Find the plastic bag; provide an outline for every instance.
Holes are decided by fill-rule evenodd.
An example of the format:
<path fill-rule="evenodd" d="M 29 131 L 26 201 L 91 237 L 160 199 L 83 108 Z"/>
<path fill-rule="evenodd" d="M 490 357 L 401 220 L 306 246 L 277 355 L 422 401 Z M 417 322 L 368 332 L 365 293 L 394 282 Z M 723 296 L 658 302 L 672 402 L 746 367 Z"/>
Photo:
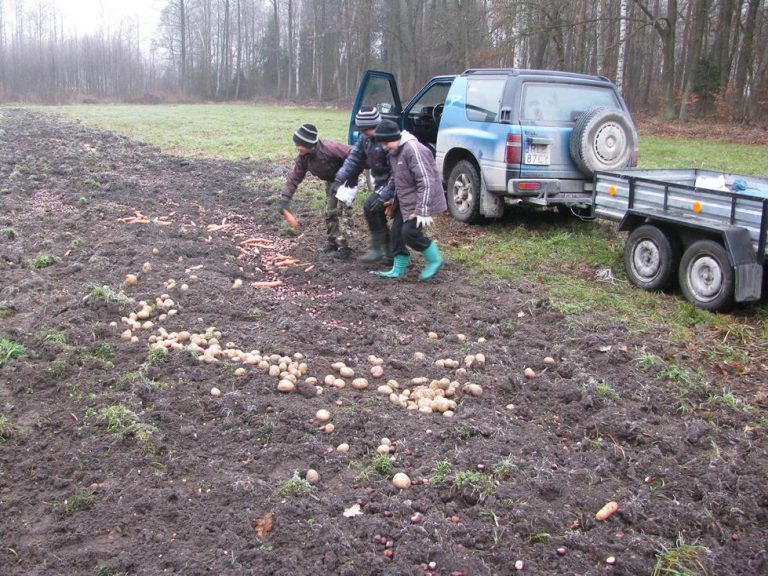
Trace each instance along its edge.
<path fill-rule="evenodd" d="M 730 191 L 725 184 L 725 180 L 723 175 L 719 175 L 717 176 L 698 176 L 695 181 L 695 187 L 722 191 Z"/>
<path fill-rule="evenodd" d="M 358 191 L 358 186 L 351 187 L 345 186 L 347 185 L 343 185 L 338 187 L 336 194 L 336 198 L 340 201 L 345 203 L 351 206 L 355 198 Z"/>

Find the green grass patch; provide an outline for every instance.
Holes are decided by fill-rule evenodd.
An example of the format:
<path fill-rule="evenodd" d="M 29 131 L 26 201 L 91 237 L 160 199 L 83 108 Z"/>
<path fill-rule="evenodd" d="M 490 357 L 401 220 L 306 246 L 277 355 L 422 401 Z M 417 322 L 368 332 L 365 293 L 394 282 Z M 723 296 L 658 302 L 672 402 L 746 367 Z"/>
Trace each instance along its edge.
<path fill-rule="evenodd" d="M 0 369 L 13 359 L 26 357 L 27 353 L 24 346 L 8 338 L 0 338 Z"/>
<path fill-rule="evenodd" d="M 53 265 L 56 261 L 56 257 L 50 254 L 39 254 L 29 263 L 33 268 L 38 269 L 44 268 Z"/>
<path fill-rule="evenodd" d="M 351 111 L 252 104 L 190 104 L 145 106 L 132 105 L 96 106 L 80 105 L 48 107 L 42 108 L 81 120 L 91 127 L 117 131 L 134 139 L 158 146 L 165 152 L 187 157 L 211 157 L 232 160 L 288 161 L 296 155 L 291 135 L 303 123 L 309 122 L 317 125 L 321 139 L 331 139 L 345 142 Z"/>
<path fill-rule="evenodd" d="M 669 548 L 662 546 L 656 556 L 656 561 L 653 568 L 652 576 L 708 576 L 712 573 L 708 569 L 707 549 L 703 546 L 685 544 L 681 536 L 677 541 L 675 546 Z"/>
<path fill-rule="evenodd" d="M 144 447 L 152 451 L 153 448 L 151 442 L 157 430 L 154 426 L 141 422 L 139 416 L 134 412 L 125 406 L 120 404 L 116 404 L 105 407 L 98 411 L 97 418 L 98 422 L 104 426 L 109 433 L 122 438 L 133 437 Z"/>
<path fill-rule="evenodd" d="M 707 141 L 678 138 L 667 138 L 656 136 L 640 136 L 640 168 L 694 168 L 757 176 L 766 176 L 766 166 L 768 166 L 768 148 L 764 146 L 737 144 L 719 141 Z"/>
<path fill-rule="evenodd" d="M 128 304 L 131 300 L 124 294 L 106 285 L 100 286 L 93 286 L 88 295 L 89 300 L 100 301 L 106 303 L 114 302 L 121 304 Z"/>
<path fill-rule="evenodd" d="M 297 471 L 293 475 L 290 479 L 279 484 L 275 491 L 275 494 L 280 497 L 305 497 L 311 494 L 314 489 L 307 480 L 300 477 Z"/>
<path fill-rule="evenodd" d="M 90 494 L 83 490 L 79 490 L 71 497 L 65 500 L 63 509 L 65 514 L 70 515 L 79 512 L 89 510 L 93 504 Z"/>
<path fill-rule="evenodd" d="M 16 428 L 8 418 L 8 417 L 3 414 L 0 414 L 0 443 L 5 442 L 10 439 L 14 436 L 16 432 Z"/>

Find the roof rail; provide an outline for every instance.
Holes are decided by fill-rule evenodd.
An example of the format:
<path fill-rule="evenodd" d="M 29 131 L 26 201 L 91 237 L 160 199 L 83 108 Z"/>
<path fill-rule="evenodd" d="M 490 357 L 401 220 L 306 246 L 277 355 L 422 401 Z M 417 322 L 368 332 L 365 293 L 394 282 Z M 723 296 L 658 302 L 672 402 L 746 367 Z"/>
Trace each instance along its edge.
<path fill-rule="evenodd" d="M 577 78 L 583 78 L 598 79 L 603 81 L 610 82 L 611 80 L 604 76 L 574 72 L 554 70 L 540 69 L 501 68 L 472 68 L 464 70 L 461 75 L 499 74 L 516 75 L 523 74 L 530 75 L 553 76 Z"/>

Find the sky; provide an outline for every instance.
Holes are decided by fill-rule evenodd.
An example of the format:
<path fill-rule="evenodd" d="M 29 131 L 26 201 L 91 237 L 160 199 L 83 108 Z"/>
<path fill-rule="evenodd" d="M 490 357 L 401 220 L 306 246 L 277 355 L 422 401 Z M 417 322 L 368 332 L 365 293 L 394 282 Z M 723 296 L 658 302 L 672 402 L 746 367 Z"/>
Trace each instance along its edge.
<path fill-rule="evenodd" d="M 167 4 L 169 0 L 53 0 L 63 18 L 64 27 L 67 31 L 85 34 L 108 29 L 113 31 L 119 28 L 121 21 L 138 21 L 142 45 L 148 45 L 150 38 L 154 35 L 161 11 Z"/>

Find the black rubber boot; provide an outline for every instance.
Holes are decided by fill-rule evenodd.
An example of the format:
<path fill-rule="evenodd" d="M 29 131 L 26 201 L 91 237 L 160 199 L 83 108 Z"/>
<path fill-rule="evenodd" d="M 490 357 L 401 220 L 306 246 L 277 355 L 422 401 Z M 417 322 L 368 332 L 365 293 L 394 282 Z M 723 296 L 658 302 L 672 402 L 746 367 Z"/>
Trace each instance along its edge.
<path fill-rule="evenodd" d="M 386 255 L 386 246 L 388 249 L 387 235 L 386 230 L 371 231 L 370 249 L 358 259 L 363 263 L 370 264 L 379 263 Z"/>

